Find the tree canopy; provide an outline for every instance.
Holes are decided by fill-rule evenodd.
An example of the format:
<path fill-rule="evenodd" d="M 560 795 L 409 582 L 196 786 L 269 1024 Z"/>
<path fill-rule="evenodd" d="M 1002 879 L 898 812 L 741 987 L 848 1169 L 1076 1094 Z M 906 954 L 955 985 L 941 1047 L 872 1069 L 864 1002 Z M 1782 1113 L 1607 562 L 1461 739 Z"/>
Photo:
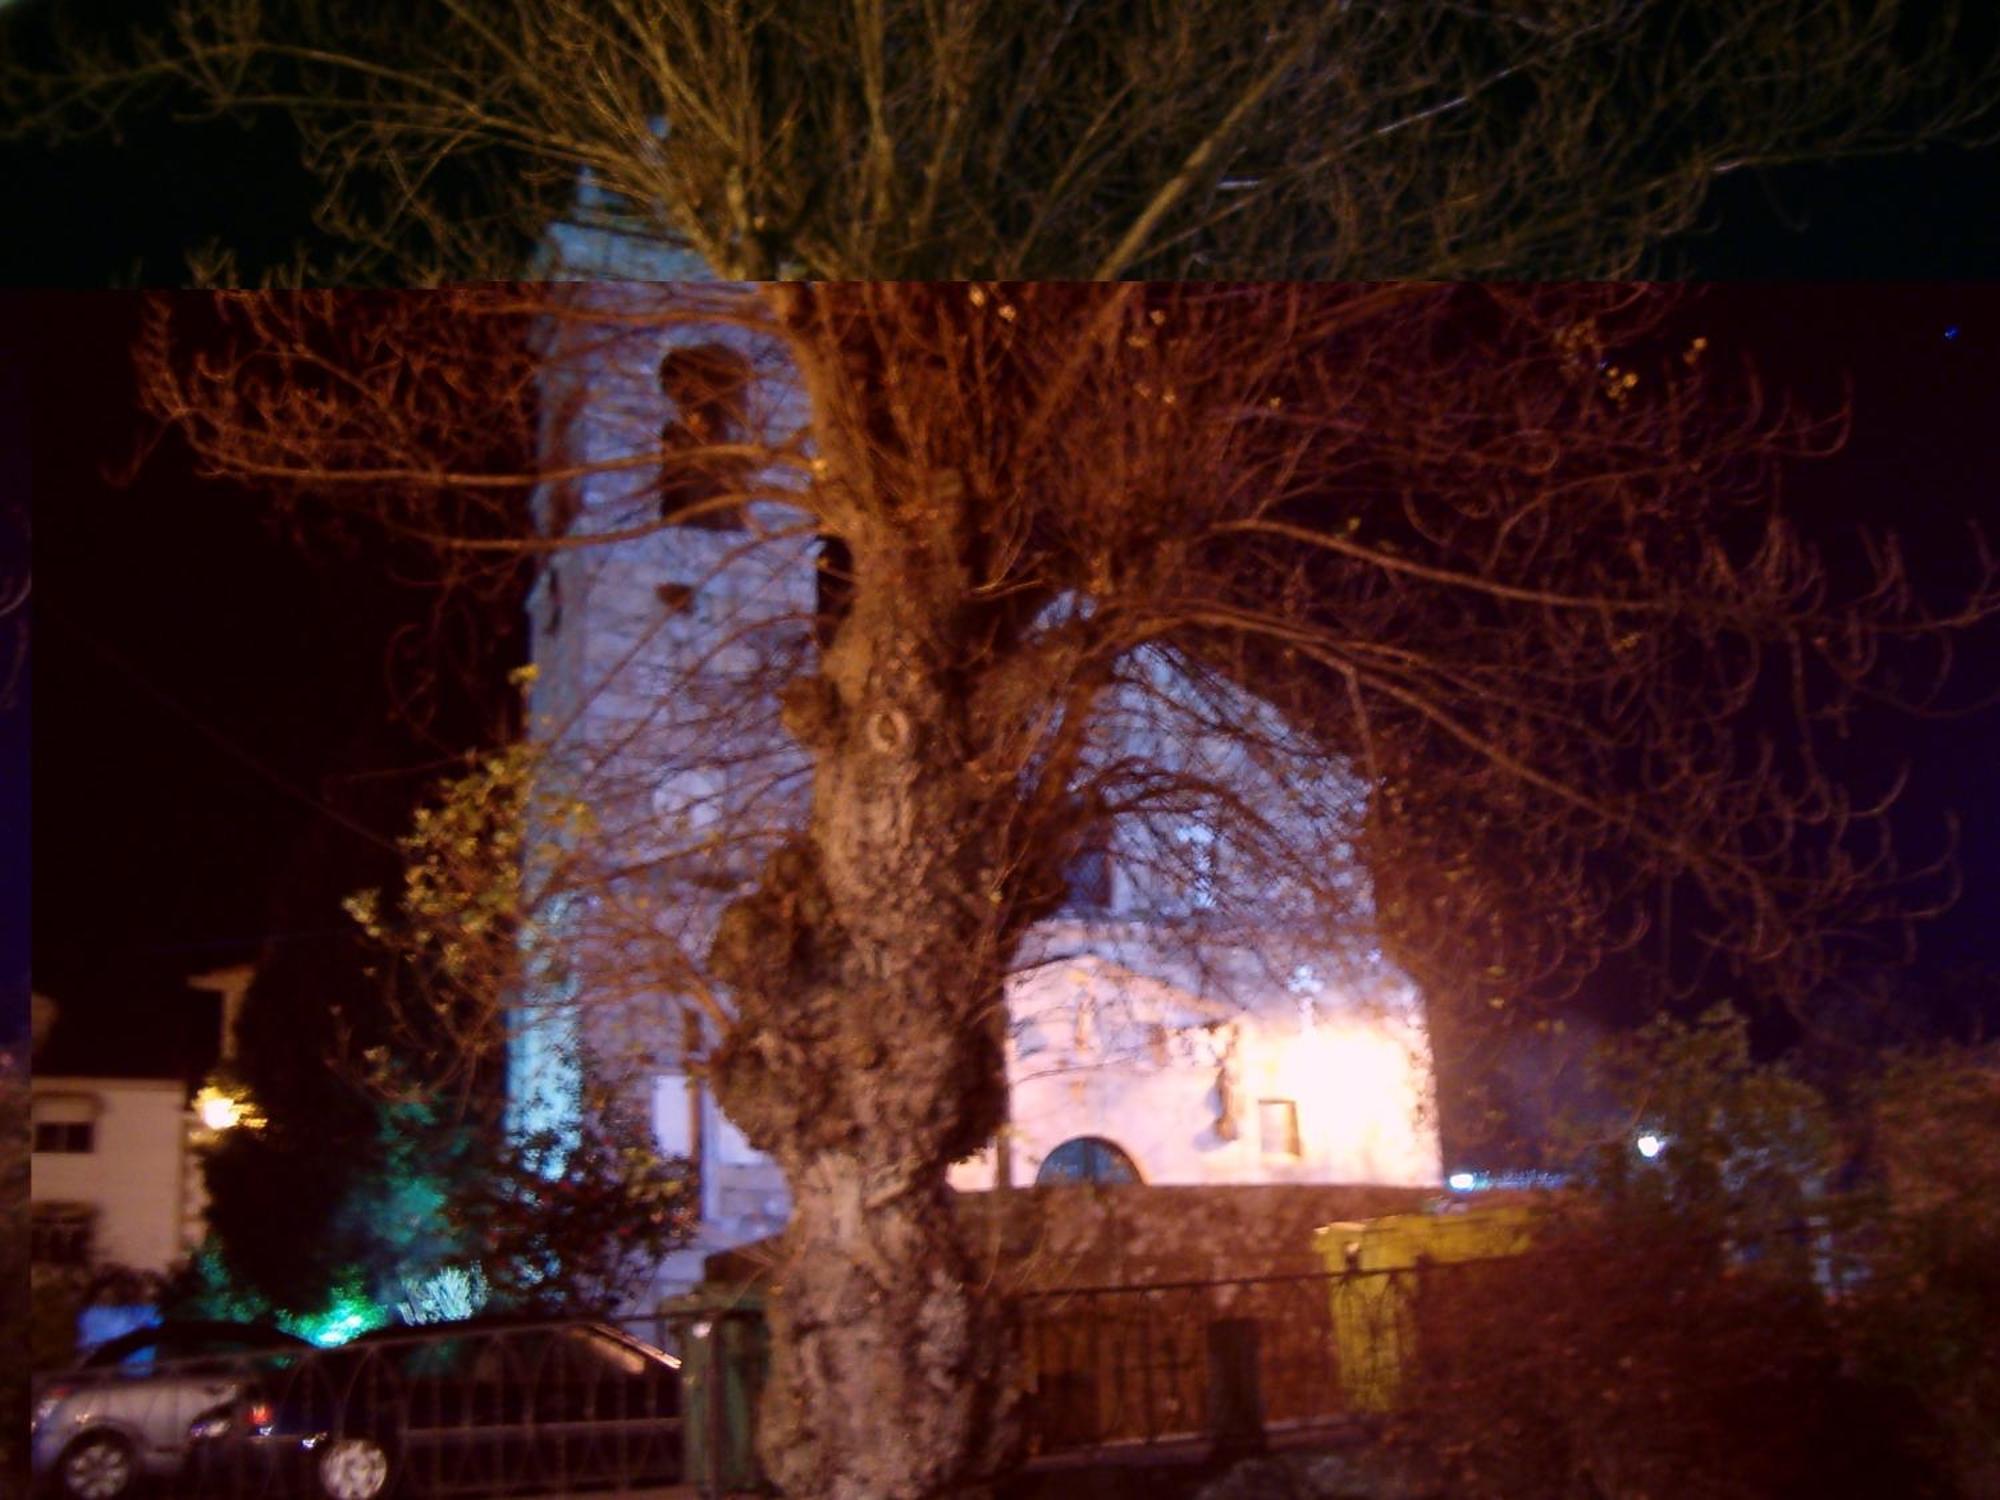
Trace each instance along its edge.
<path fill-rule="evenodd" d="M 1721 176 L 1971 136 L 1990 121 L 1997 59 L 1989 26 L 1953 5 L 1899 0 L 1643 0 L 1622 4 L 1431 6 L 1296 0 L 1244 3 L 1013 6 L 988 0 L 611 5 L 569 0 L 449 0 L 415 16 L 305 0 L 173 4 L 161 24 L 128 30 L 51 17 L 65 61 L 12 79 L 17 112 L 30 129 L 114 128 L 164 98 L 180 111 L 277 111 L 292 119 L 325 190 L 317 249 L 293 272 L 321 285 L 519 275 L 550 221 L 569 215 L 668 247 L 730 278 L 1412 278 L 1622 276 L 1648 266 L 1664 239 L 1697 226 Z"/>

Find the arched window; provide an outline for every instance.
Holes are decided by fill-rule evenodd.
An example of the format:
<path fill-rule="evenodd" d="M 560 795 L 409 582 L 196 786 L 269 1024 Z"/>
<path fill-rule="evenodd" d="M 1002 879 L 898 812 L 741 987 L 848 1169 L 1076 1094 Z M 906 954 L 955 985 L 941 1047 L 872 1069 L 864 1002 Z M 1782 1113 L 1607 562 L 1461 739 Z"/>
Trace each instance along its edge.
<path fill-rule="evenodd" d="M 1079 912 L 1104 912 L 1113 906 L 1114 892 L 1110 828 L 1100 824 L 1087 833 L 1065 869 L 1068 909 Z"/>
<path fill-rule="evenodd" d="M 1110 1141 L 1097 1137 L 1078 1137 L 1066 1141 L 1050 1152 L 1037 1173 L 1036 1185 L 1115 1184 L 1137 1184 L 1142 1180 L 1135 1164 L 1122 1149 Z"/>
<path fill-rule="evenodd" d="M 747 466 L 740 457 L 718 455 L 709 449 L 748 442 L 748 399 L 753 369 L 744 354 L 717 342 L 674 348 L 662 361 L 659 372 L 660 389 L 675 408 L 675 415 L 662 430 L 661 517 L 705 529 L 732 530 L 742 525 L 736 507 L 692 509 L 742 486 Z"/>

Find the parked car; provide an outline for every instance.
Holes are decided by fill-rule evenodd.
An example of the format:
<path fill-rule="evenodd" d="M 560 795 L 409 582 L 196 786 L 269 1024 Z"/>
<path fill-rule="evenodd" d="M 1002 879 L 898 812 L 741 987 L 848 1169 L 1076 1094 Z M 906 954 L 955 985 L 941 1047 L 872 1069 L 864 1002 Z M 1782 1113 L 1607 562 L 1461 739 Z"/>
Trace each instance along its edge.
<path fill-rule="evenodd" d="M 205 1409 L 240 1400 L 259 1378 L 313 1349 L 309 1343 L 273 1327 L 231 1322 L 171 1321 L 122 1335 L 94 1348 L 74 1367 L 48 1378 L 36 1388 L 31 1427 L 31 1465 L 37 1483 L 75 1500 L 113 1500 L 131 1494 L 143 1480 L 179 1476 L 189 1459 L 191 1422 Z"/>
<path fill-rule="evenodd" d="M 352 1500 L 529 1490 L 565 1494 L 594 1485 L 629 1487 L 678 1482 L 683 1464 L 679 1363 L 674 1357 L 605 1323 L 485 1318 L 373 1333 L 301 1361 L 265 1390 L 218 1407 L 197 1419 L 203 1493 L 247 1496 L 280 1493 Z"/>

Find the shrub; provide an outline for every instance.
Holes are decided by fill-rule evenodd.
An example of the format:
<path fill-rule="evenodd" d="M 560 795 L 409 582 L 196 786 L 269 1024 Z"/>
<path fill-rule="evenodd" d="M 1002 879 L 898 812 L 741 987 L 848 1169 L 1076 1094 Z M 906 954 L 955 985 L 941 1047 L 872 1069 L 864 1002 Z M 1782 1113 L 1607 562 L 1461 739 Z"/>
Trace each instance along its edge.
<path fill-rule="evenodd" d="M 1897 1060 L 1883 1079 L 1873 1101 L 1874 1152 L 1884 1184 L 1883 1209 L 1870 1225 L 1866 1276 L 1843 1310 L 1855 1369 L 1878 1406 L 1905 1412 L 1912 1452 L 1928 1466 L 1938 1493 L 2000 1495 L 2000 1282 L 2000 1051 L 1982 1051 L 1955 1049 Z"/>
<path fill-rule="evenodd" d="M 1575 1188 L 1551 1205 L 1526 1255 L 1424 1271 L 1416 1305 L 1419 1359 L 1401 1432 L 1433 1452 L 1453 1495 L 1664 1500 L 1668 1497 L 1764 1497 L 1811 1490 L 1838 1381 L 1841 1354 L 1814 1273 L 1834 1136 L 1820 1095 L 1781 1069 L 1754 1064 L 1742 1019 L 1716 1008 L 1691 1025 L 1663 1019 L 1607 1047 L 1595 1062 L 1600 1087 L 1624 1112 L 1581 1149 Z M 1643 1135 L 1653 1155 L 1633 1149 Z"/>
<path fill-rule="evenodd" d="M 1811 1283 L 1778 1267 L 1730 1267 L 1717 1237 L 1672 1223 L 1575 1205 L 1544 1226 L 1535 1248 L 1518 1258 L 1427 1269 L 1418 1299 L 1418 1358 L 1408 1434 L 1433 1449 L 1453 1494 L 1477 1497 L 1761 1497 L 1779 1494 L 1805 1481 L 1837 1359 L 1830 1328 Z"/>

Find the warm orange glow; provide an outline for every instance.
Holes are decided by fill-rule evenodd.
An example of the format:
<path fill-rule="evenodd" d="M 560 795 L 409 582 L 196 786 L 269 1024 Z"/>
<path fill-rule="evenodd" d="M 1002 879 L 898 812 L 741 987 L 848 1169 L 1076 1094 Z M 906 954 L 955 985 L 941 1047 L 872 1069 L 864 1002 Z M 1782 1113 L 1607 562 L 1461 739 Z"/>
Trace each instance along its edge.
<path fill-rule="evenodd" d="M 1436 1174 L 1434 1138 L 1427 1128 L 1431 1067 L 1419 1033 L 1389 1020 L 1321 1020 L 1283 1042 L 1274 1061 L 1278 1077 L 1301 1100 L 1308 1154 L 1359 1152 L 1357 1163 L 1388 1180 L 1433 1180 Z"/>
<path fill-rule="evenodd" d="M 254 1129 L 261 1128 L 266 1121 L 244 1095 L 227 1091 L 212 1085 L 205 1085 L 196 1094 L 193 1106 L 196 1115 L 204 1129 L 218 1133 L 239 1127 Z"/>

